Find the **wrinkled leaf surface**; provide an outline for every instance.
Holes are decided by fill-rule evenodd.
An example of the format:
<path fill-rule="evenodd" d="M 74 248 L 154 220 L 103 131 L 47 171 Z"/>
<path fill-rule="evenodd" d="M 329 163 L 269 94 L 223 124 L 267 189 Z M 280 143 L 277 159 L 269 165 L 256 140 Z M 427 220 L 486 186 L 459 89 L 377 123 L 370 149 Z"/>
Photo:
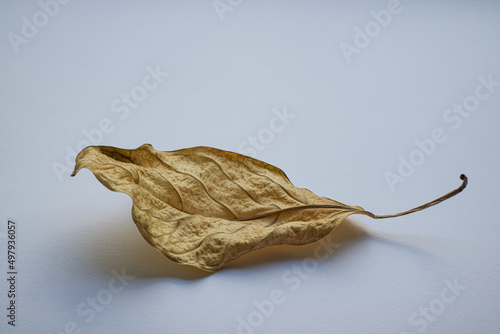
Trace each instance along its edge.
<path fill-rule="evenodd" d="M 235 153 L 207 147 L 197 147 L 167 152 L 157 151 L 148 143 L 136 149 L 130 150 L 104 146 L 89 146 L 77 155 L 74 175 L 82 168 L 89 168 L 101 183 L 111 190 L 126 193 L 133 199 L 132 217 L 143 237 L 155 248 L 171 260 L 209 271 L 219 270 L 227 263 L 251 251 L 268 246 L 284 244 L 298 245 L 314 242 L 329 233 L 348 216 L 354 213 L 365 213 L 361 207 L 349 206 L 330 199 L 318 196 L 306 189 L 294 187 L 282 170 L 264 162 Z"/>

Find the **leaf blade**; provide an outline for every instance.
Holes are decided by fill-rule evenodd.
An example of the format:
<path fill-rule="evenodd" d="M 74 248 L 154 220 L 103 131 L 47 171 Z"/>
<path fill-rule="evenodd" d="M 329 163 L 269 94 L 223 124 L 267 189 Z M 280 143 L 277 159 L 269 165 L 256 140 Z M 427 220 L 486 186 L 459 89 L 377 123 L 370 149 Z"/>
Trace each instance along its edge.
<path fill-rule="evenodd" d="M 110 190 L 127 193 L 133 200 L 132 217 L 142 235 L 153 247 L 172 260 L 183 264 L 192 265 L 207 271 L 217 271 L 229 262 L 251 251 L 268 246 L 284 244 L 299 245 L 316 241 L 330 232 L 351 214 L 365 212 L 362 208 L 343 204 L 327 198 L 318 196 L 306 189 L 295 187 L 281 169 L 261 161 L 235 153 L 207 147 L 197 147 L 167 152 L 156 151 L 151 145 L 146 144 L 134 150 L 128 150 L 105 146 L 89 146 L 77 155 L 74 175 L 82 168 L 89 168 L 99 181 Z"/>

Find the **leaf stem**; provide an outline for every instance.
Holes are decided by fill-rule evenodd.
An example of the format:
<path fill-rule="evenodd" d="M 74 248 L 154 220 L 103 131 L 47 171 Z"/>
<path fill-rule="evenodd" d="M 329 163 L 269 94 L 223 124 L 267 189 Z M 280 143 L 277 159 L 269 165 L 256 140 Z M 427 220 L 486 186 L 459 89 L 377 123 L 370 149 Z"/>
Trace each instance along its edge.
<path fill-rule="evenodd" d="M 468 182 L 468 178 L 462 173 L 459 178 L 463 181 L 461 185 L 456 189 L 432 201 L 417 207 L 400 213 L 389 215 L 375 215 L 370 212 L 365 211 L 363 213 L 375 219 L 382 219 L 398 217 L 416 212 L 423 210 L 440 203 L 454 196 L 463 191 L 466 187 Z"/>

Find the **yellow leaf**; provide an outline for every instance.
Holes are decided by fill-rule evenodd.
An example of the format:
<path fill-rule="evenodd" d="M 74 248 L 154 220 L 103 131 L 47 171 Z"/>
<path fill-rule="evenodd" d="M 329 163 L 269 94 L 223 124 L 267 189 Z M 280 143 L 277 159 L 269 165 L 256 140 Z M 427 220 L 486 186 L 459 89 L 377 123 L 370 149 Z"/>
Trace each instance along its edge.
<path fill-rule="evenodd" d="M 251 251 L 268 246 L 284 244 L 298 245 L 314 242 L 329 233 L 351 214 L 363 214 L 375 218 L 395 217 L 424 209 L 455 195 L 466 187 L 466 176 L 460 176 L 464 181 L 461 187 L 434 201 L 414 209 L 394 215 L 376 216 L 358 206 L 351 206 L 317 195 L 306 189 L 295 187 L 281 169 L 261 161 L 239 154 L 208 147 L 197 147 L 167 152 L 157 151 L 149 143 L 133 150 L 104 146 L 89 146 L 78 154 L 73 176 L 82 168 L 89 168 L 99 181 L 110 190 L 126 193 L 133 199 L 132 217 L 143 237 L 155 248 L 171 260 L 209 271 L 217 271 L 229 262 Z"/>

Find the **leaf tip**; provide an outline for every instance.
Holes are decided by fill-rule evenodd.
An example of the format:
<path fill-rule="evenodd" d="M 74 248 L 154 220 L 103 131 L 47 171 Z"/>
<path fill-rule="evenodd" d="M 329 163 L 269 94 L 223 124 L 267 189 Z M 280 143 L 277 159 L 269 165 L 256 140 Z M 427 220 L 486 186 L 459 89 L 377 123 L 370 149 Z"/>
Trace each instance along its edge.
<path fill-rule="evenodd" d="M 100 149 L 100 147 L 98 146 L 87 146 L 78 153 L 75 159 L 75 166 L 74 170 L 70 176 L 70 177 L 74 177 L 79 171 L 81 169 L 85 167 L 87 166 L 82 165 L 82 161 L 86 155 L 88 155 L 91 151 L 96 149 Z"/>
<path fill-rule="evenodd" d="M 78 160 L 73 171 L 70 176 L 70 177 L 74 177 L 79 171 L 82 167 L 80 163 L 79 162 Z"/>

